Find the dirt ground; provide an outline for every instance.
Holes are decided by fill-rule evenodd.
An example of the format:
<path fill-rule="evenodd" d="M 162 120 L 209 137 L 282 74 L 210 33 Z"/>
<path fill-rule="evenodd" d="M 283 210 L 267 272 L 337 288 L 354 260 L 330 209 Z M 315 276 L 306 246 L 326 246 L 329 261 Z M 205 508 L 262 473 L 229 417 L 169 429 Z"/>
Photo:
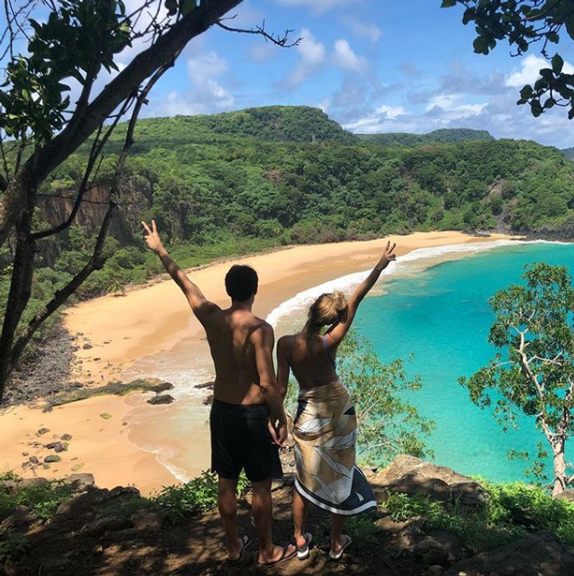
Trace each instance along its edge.
<path fill-rule="evenodd" d="M 207 575 L 276 574 L 293 575 L 300 574 L 386 576 L 423 576 L 425 568 L 410 555 L 396 556 L 397 548 L 392 546 L 392 536 L 379 530 L 369 543 L 354 542 L 339 562 L 332 561 L 327 554 L 329 516 L 315 509 L 309 514 L 308 529 L 313 535 L 316 545 L 307 561 L 294 559 L 271 568 L 258 566 L 256 562 L 256 536 L 247 501 L 241 501 L 238 516 L 239 534 L 246 534 L 253 540 L 242 564 L 233 566 L 226 562 L 226 551 L 223 545 L 223 534 L 217 512 L 212 512 L 159 530 L 139 530 L 131 529 L 109 532 L 99 537 L 89 537 L 79 533 L 83 525 L 95 519 L 95 511 L 62 515 L 43 526 L 32 529 L 28 534 L 31 546 L 27 559 L 19 565 L 0 569 L 7 576 L 50 576 L 54 575 L 93 576 L 120 576 Z M 274 492 L 274 538 L 277 544 L 288 544 L 292 535 L 291 508 L 290 504 L 292 487 L 284 487 Z"/>

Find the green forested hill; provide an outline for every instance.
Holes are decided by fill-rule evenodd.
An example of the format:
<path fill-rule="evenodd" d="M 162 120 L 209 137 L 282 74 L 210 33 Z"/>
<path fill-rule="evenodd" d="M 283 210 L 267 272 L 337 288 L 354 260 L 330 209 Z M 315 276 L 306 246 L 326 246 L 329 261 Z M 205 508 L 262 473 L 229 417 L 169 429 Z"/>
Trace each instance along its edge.
<path fill-rule="evenodd" d="M 143 278 L 154 268 L 143 254 L 139 223 L 142 218 L 155 218 L 167 241 L 186 258 L 184 263 L 190 265 L 216 256 L 283 244 L 333 241 L 417 230 L 448 229 L 495 229 L 520 232 L 570 233 L 574 219 L 574 164 L 566 159 L 561 151 L 528 141 L 481 139 L 446 144 L 386 145 L 363 141 L 349 134 L 320 111 L 309 108 L 273 107 L 212 116 L 153 119 L 140 122 L 122 188 L 122 218 L 113 231 L 123 248 L 112 260 L 117 276 Z M 59 265 L 65 272 L 82 259 L 77 253 L 86 248 L 101 218 L 93 203 L 85 206 L 78 220 L 79 225 L 59 247 L 45 243 L 42 254 L 48 265 L 61 248 L 71 251 L 72 255 Z M 87 153 L 80 151 L 53 174 L 41 192 L 48 196 L 68 196 L 81 174 Z M 103 184 L 95 201 L 105 201 L 105 183 L 110 174 L 122 139 L 118 133 L 109 146 L 98 177 Z M 58 204 L 48 199 L 41 218 L 53 220 Z M 89 290 L 102 290 L 107 280 L 103 271 L 98 284 Z M 439 133 L 439 137 L 454 138 L 452 131 Z M 465 130 L 456 137 L 473 135 Z"/>
<path fill-rule="evenodd" d="M 397 133 L 363 134 L 357 134 L 358 138 L 366 142 L 378 144 L 385 146 L 405 146 L 410 147 L 420 145 L 440 143 L 456 143 L 475 140 L 486 141 L 494 140 L 494 137 L 487 131 L 483 130 L 463 129 L 441 129 L 425 134 Z"/>
<path fill-rule="evenodd" d="M 269 106 L 213 115 L 167 117 L 140 120 L 136 132 L 135 153 L 147 151 L 158 145 L 165 146 L 178 146 L 191 143 L 221 143 L 240 138 L 246 138 L 264 142 L 337 142 L 349 144 L 357 142 L 358 138 L 345 130 L 319 109 L 303 106 L 294 107 L 282 106 Z M 121 140 L 122 130 L 118 130 L 112 140 L 112 147 L 118 146 Z"/>

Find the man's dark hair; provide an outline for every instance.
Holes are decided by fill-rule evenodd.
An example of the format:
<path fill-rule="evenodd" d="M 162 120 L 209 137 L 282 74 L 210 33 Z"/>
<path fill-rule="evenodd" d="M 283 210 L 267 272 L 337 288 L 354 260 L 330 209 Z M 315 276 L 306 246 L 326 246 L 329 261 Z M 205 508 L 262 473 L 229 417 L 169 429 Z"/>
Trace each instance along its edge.
<path fill-rule="evenodd" d="M 233 265 L 225 276 L 225 285 L 227 293 L 234 301 L 242 302 L 246 301 L 252 296 L 257 293 L 258 285 L 258 277 L 256 271 L 248 265 Z"/>

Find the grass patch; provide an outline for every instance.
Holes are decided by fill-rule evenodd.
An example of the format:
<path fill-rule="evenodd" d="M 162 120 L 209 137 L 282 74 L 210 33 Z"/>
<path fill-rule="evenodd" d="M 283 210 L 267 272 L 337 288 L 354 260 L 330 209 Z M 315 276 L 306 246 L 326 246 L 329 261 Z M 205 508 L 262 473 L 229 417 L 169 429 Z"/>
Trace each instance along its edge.
<path fill-rule="evenodd" d="M 459 503 L 450 504 L 434 502 L 421 495 L 391 494 L 382 506 L 394 521 L 404 521 L 416 517 L 424 517 L 426 529 L 443 529 L 458 535 L 468 550 L 477 553 L 506 545 L 528 534 L 530 529 L 544 529 L 553 532 L 567 545 L 574 546 L 574 503 L 564 500 L 558 500 L 542 489 L 519 482 L 496 484 L 481 480 L 481 484 L 487 496 L 487 503 L 481 508 L 462 507 Z"/>
<path fill-rule="evenodd" d="M 39 520 L 46 520 L 52 517 L 55 513 L 59 505 L 66 500 L 76 492 L 73 486 L 57 481 L 53 481 L 42 485 L 30 486 L 24 486 L 20 488 L 11 489 L 7 489 L 0 487 L 0 514 L 6 513 L 18 506 L 25 506 L 29 508 L 38 515 Z"/>

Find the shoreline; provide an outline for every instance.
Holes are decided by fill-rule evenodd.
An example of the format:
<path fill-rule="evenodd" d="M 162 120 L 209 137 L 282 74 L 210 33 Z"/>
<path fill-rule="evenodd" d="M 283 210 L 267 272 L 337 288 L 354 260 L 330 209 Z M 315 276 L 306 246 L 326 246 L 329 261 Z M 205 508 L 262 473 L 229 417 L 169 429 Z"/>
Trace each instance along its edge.
<path fill-rule="evenodd" d="M 48 413 L 21 406 L 0 412 L 0 432 L 4 457 L 0 470 L 13 469 L 20 474 L 24 453 L 29 442 L 43 443 L 35 434 L 42 427 L 52 428 L 59 434 L 72 434 L 69 451 L 62 454 L 62 461 L 37 471 L 43 476 L 55 477 L 76 471 L 93 473 L 99 486 L 110 487 L 123 483 L 133 484 L 148 494 L 164 485 L 176 483 L 178 466 L 160 462 L 159 444 L 172 443 L 175 451 L 185 443 L 187 462 L 191 453 L 196 467 L 192 472 L 186 467 L 186 476 L 197 474 L 209 466 L 207 432 L 204 422 L 208 408 L 201 407 L 200 394 L 193 398 L 185 396 L 173 405 L 155 407 L 146 405 L 146 395 L 139 394 L 126 397 L 100 397 L 60 407 Z M 163 364 L 174 370 L 190 371 L 200 356 L 209 352 L 201 326 L 190 314 L 187 303 L 171 279 L 158 281 L 129 291 L 125 297 L 107 296 L 76 305 L 65 312 L 65 325 L 80 346 L 71 379 L 104 383 L 125 374 L 153 376 L 143 371 L 161 369 Z M 232 263 L 239 262 L 252 265 L 260 275 L 260 287 L 254 308 L 255 313 L 265 318 L 282 303 L 301 292 L 347 275 L 367 271 L 388 240 L 397 241 L 399 258 L 417 249 L 463 244 L 490 243 L 496 240 L 513 240 L 519 238 L 498 234 L 485 238 L 455 232 L 418 233 L 368 241 L 300 246 L 216 263 L 188 271 L 209 299 L 226 306 L 228 299 L 223 288 L 223 276 Z M 163 417 L 175 407 L 196 411 L 186 439 L 160 437 Z M 104 413 L 113 416 L 108 421 L 99 416 Z"/>

